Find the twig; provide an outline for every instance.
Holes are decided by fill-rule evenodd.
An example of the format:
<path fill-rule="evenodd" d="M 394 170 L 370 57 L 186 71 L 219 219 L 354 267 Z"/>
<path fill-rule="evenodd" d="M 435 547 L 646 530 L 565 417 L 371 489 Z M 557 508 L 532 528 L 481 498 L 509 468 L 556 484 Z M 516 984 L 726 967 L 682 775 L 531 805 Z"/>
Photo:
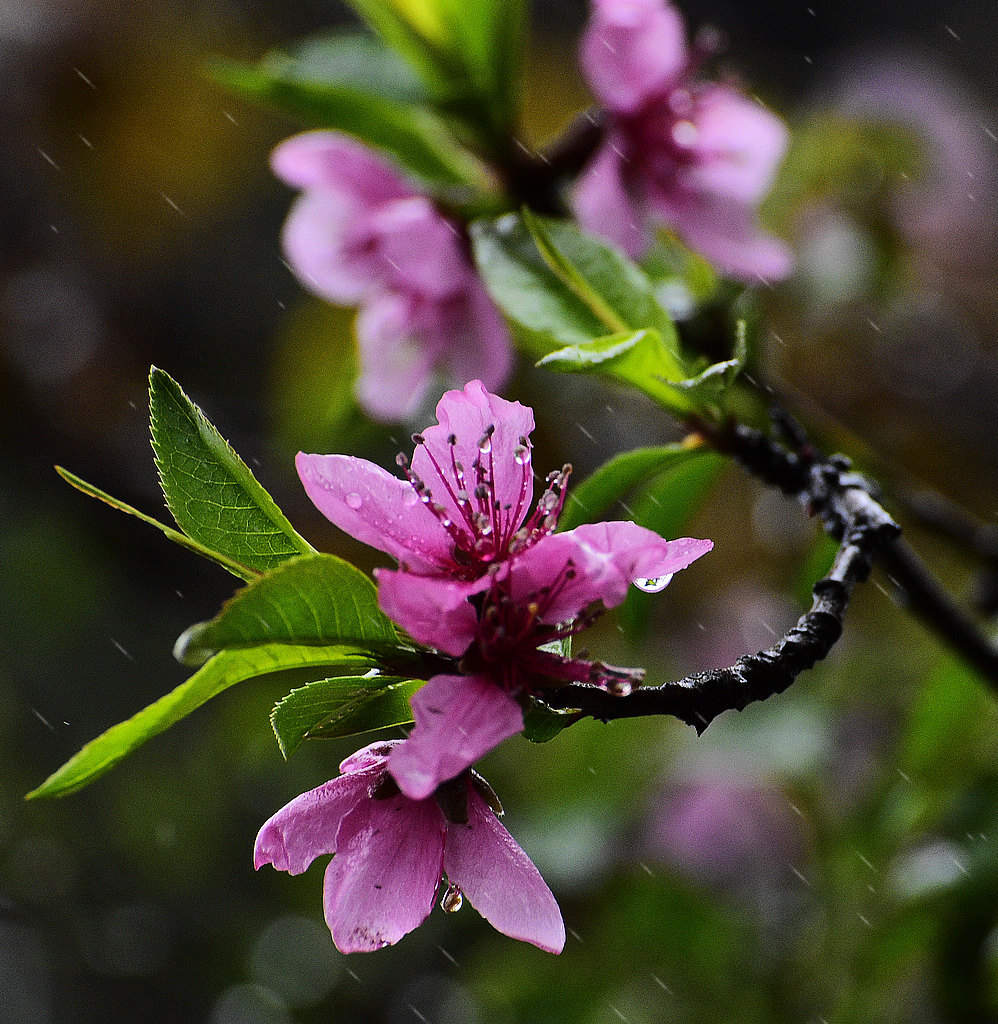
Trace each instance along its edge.
<path fill-rule="evenodd" d="M 584 714 L 604 720 L 655 714 L 673 715 L 702 732 L 722 711 L 737 709 L 785 691 L 800 674 L 825 657 L 841 634 L 844 616 L 854 587 L 869 576 L 875 554 L 899 535 L 900 529 L 871 495 L 868 483 L 859 475 L 847 472 L 839 459 L 809 464 L 756 431 L 738 426 L 735 430 L 748 461 L 766 469 L 767 478 L 789 492 L 807 496 L 810 505 L 842 540 L 830 573 L 814 585 L 812 606 L 776 644 L 755 654 L 745 655 L 730 667 L 705 671 L 656 687 L 641 687 L 625 697 L 614 696 L 594 685 L 574 684 L 545 693 L 544 700 L 555 708 L 578 708 Z"/>
<path fill-rule="evenodd" d="M 573 684 L 545 693 L 544 700 L 555 708 L 572 708 L 602 720 L 656 714 L 673 715 L 702 732 L 722 712 L 762 700 L 787 689 L 799 675 L 827 655 L 842 632 L 844 616 L 855 584 L 865 581 L 877 560 L 903 595 L 910 610 L 983 675 L 992 686 L 998 687 L 998 651 L 939 585 L 908 546 L 900 540 L 900 528 L 878 502 L 872 483 L 852 470 L 844 456 L 822 457 L 811 447 L 799 425 L 779 411 L 774 418 L 780 430 L 796 450 L 789 450 L 758 430 L 734 423 L 720 427 L 698 420 L 691 424 L 715 449 L 732 455 L 752 474 L 800 500 L 840 544 L 830 574 L 814 585 L 812 606 L 774 646 L 742 657 L 730 667 L 705 671 L 656 687 L 643 687 L 626 696 L 615 696 L 593 685 Z"/>

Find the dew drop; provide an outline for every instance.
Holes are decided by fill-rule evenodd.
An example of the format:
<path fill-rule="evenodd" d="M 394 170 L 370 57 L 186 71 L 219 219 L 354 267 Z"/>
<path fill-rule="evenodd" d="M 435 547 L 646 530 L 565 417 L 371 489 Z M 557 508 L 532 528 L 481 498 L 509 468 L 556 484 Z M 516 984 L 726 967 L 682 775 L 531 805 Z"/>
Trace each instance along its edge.
<path fill-rule="evenodd" d="M 527 464 L 530 460 L 530 453 L 529 449 L 522 445 L 516 447 L 514 450 L 514 456 L 516 463 L 522 466 Z"/>
<path fill-rule="evenodd" d="M 633 686 L 631 682 L 623 679 L 618 679 L 610 682 L 607 686 L 607 690 L 612 696 L 619 697 L 628 697 L 633 691 Z"/>
<path fill-rule="evenodd" d="M 360 494 L 356 492 L 350 492 L 345 495 L 344 501 L 348 507 L 354 510 L 359 510 L 362 505 L 362 498 Z"/>
<path fill-rule="evenodd" d="M 634 585 L 639 589 L 648 593 L 656 593 L 665 589 L 669 584 L 673 578 L 673 574 L 668 574 L 659 577 L 641 578 L 634 581 Z"/>
<path fill-rule="evenodd" d="M 405 507 L 411 508 L 419 503 L 419 495 L 415 489 L 410 489 L 404 492 L 402 502 Z"/>
<path fill-rule="evenodd" d="M 487 454 L 491 451 L 492 445 L 491 435 L 486 434 L 479 440 L 478 447 L 480 454 Z"/>
<path fill-rule="evenodd" d="M 460 889 L 454 884 L 450 884 L 444 893 L 440 905 L 442 910 L 446 913 L 455 913 L 459 911 L 463 905 L 463 895 Z"/>

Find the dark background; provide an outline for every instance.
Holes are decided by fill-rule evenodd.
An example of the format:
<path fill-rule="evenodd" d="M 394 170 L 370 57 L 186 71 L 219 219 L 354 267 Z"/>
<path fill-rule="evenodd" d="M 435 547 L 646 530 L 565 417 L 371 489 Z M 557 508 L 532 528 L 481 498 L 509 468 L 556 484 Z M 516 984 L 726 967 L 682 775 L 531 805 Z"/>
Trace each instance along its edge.
<path fill-rule="evenodd" d="M 350 319 L 307 298 L 282 263 L 277 238 L 290 194 L 268 174 L 267 152 L 295 126 L 223 93 L 202 72 L 213 54 L 247 59 L 346 18 L 336 4 L 6 1 L 0 9 L 0 422 L 4 446 L 0 475 L 0 751 L 0 1020 L 11 1024 L 116 1020 L 244 1022 L 323 1021 L 985 1021 L 998 1004 L 996 712 L 982 688 L 896 607 L 876 581 L 861 592 L 833 658 L 784 696 L 721 721 L 699 740 L 675 722 L 588 723 L 543 748 L 512 740 L 486 764 L 515 833 L 560 898 L 571 938 L 560 960 L 497 936 L 470 910 L 432 920 L 395 950 L 349 959 L 334 952 L 320 915 L 321 867 L 297 879 L 251 868 L 252 841 L 261 822 L 290 797 L 327 779 L 354 744 L 312 744 L 284 765 L 266 722 L 276 691 L 251 683 L 216 700 L 78 796 L 26 805 L 21 797 L 89 739 L 184 679 L 169 651 L 185 626 L 211 615 L 233 587 L 227 575 L 62 484 L 51 469 L 57 462 L 155 516 L 163 510 L 147 441 L 146 372 L 155 363 L 178 377 L 312 542 L 372 566 L 373 556 L 335 535 L 304 498 L 292 469 L 295 450 L 347 450 L 387 463 L 410 429 L 364 426 L 336 395 Z M 797 127 L 879 74 L 894 117 L 899 97 L 936 120 L 946 173 L 920 191 L 893 180 L 890 274 L 862 246 L 866 191 L 835 197 L 779 217 L 803 256 L 799 278 L 763 297 L 770 317 L 762 358 L 824 440 L 854 453 L 891 482 L 926 481 L 994 523 L 998 392 L 994 245 L 998 9 L 973 2 L 943 5 L 686 4 L 690 24 L 717 23 L 730 37 L 728 63 Z M 802 514 L 730 470 L 688 532 L 718 541 L 710 562 L 656 598 L 648 639 L 620 634 L 610 621 L 592 645 L 668 677 L 727 661 L 781 633 L 797 616 L 821 552 Z M 523 369 L 510 393 L 538 405 L 538 459 L 590 469 L 617 449 L 675 436 L 673 427 L 642 404 Z M 539 4 L 526 93 L 525 131 L 535 142 L 551 135 L 586 101 L 572 55 L 583 3 Z M 972 566 L 915 526 L 912 535 L 956 592 L 967 593 Z M 899 69 L 929 84 L 939 110 L 896 77 Z M 841 283 L 842 265 L 874 267 L 858 284 Z"/>

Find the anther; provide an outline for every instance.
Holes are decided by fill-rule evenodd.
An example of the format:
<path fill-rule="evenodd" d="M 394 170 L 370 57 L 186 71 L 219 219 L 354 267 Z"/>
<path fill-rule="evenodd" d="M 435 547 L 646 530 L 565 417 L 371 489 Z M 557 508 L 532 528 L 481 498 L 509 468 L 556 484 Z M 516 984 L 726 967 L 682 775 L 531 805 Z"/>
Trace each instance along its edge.
<path fill-rule="evenodd" d="M 425 439 L 423 435 L 418 433 L 413 433 L 411 436 L 412 443 L 418 446 L 419 445 L 425 445 Z"/>

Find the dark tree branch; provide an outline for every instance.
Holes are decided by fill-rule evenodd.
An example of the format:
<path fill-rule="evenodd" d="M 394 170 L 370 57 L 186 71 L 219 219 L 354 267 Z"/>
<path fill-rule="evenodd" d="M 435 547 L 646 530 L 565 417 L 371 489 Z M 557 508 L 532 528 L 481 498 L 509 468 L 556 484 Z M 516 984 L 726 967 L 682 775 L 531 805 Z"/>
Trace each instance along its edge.
<path fill-rule="evenodd" d="M 866 580 L 876 560 L 901 592 L 910 610 L 997 687 L 998 683 L 998 651 L 944 591 L 900 537 L 900 528 L 880 504 L 870 481 L 851 470 L 849 460 L 842 456 L 823 457 L 811 447 L 801 427 L 779 410 L 773 415 L 777 428 L 793 449 L 785 447 L 759 431 L 733 422 L 720 427 L 701 421 L 690 423 L 713 447 L 734 457 L 753 475 L 801 501 L 810 513 L 820 516 L 826 531 L 840 543 L 830 574 L 814 585 L 812 606 L 776 644 L 755 654 L 745 655 L 730 667 L 705 671 L 657 687 L 642 687 L 625 696 L 615 696 L 596 686 L 575 684 L 546 692 L 543 699 L 554 708 L 578 708 L 582 714 L 605 720 L 654 714 L 671 714 L 702 732 L 720 714 L 785 691 L 801 673 L 825 657 L 841 635 L 844 616 L 855 585 Z"/>

